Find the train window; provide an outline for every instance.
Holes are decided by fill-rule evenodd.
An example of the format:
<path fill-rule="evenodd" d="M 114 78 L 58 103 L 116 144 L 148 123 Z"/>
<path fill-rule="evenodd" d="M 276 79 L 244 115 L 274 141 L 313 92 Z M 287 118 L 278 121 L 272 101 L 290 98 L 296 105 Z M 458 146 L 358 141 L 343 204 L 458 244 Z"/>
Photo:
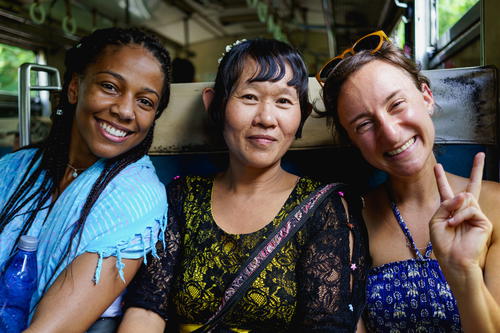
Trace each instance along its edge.
<path fill-rule="evenodd" d="M 34 63 L 45 64 L 45 58 L 43 52 L 6 44 L 0 43 L 0 156 L 18 147 L 17 135 L 18 131 L 18 68 L 24 63 Z M 32 142 L 37 142 L 44 138 L 50 128 L 50 123 L 47 117 L 50 113 L 50 100 L 49 92 L 45 91 L 31 91 L 31 136 Z M 47 74 L 43 72 L 32 72 L 31 79 L 31 85 L 46 85 L 48 78 Z"/>
<path fill-rule="evenodd" d="M 43 52 L 11 45 L 0 43 L 0 117 L 13 117 L 18 115 L 18 68 L 24 63 L 32 63 L 45 64 L 46 62 Z M 48 91 L 31 91 L 31 113 L 35 116 L 48 116 L 50 113 L 50 96 Z M 46 85 L 48 80 L 48 75 L 44 72 L 32 72 L 30 84 L 33 86 L 38 85 Z"/>
<path fill-rule="evenodd" d="M 32 63 L 36 62 L 36 54 L 31 50 L 24 49 L 17 47 L 4 44 L 0 44 L 0 94 L 4 94 L 17 95 L 18 85 L 18 69 L 21 64 L 28 62 Z M 35 80 L 31 83 L 35 84 Z M 34 76 L 32 80 L 36 79 Z"/>
<path fill-rule="evenodd" d="M 405 33 L 405 27 L 406 21 L 407 19 L 403 16 L 400 20 L 393 32 L 392 36 L 391 36 L 395 44 L 399 46 L 400 48 L 404 48 L 405 44 L 406 44 Z"/>
<path fill-rule="evenodd" d="M 480 0 L 463 0 L 459 1 L 453 0 L 438 0 L 437 4 L 438 24 L 438 35 L 440 36 L 447 31 L 457 22 L 464 16 L 466 12 L 474 6 Z"/>
<path fill-rule="evenodd" d="M 464 0 L 459 2 L 451 0 L 438 0 L 435 9 L 435 15 L 431 15 L 437 22 L 428 22 L 437 29 L 430 43 L 432 51 L 428 53 L 429 57 L 427 67 L 428 69 L 447 68 L 477 66 L 480 64 L 480 35 L 481 27 L 480 2 L 477 0 Z"/>

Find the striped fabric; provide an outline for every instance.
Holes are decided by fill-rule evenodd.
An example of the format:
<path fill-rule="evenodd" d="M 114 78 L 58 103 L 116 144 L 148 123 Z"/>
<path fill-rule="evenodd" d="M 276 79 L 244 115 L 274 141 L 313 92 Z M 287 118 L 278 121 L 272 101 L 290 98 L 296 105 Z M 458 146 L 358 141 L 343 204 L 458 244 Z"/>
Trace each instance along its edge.
<path fill-rule="evenodd" d="M 83 253 L 90 252 L 98 254 L 94 279 L 98 284 L 103 259 L 110 256 L 116 256 L 119 273 L 123 280 L 123 259 L 135 259 L 143 257 L 146 261 L 146 253 L 155 249 L 154 245 L 163 234 L 166 223 L 167 202 L 165 188 L 157 177 L 149 157 L 145 156 L 140 160 L 121 171 L 107 186 L 93 207 L 86 221 L 79 246 L 75 240 L 71 248 L 71 254 L 60 267 L 56 269 L 68 243 L 73 225 L 80 215 L 81 210 L 93 184 L 103 169 L 105 160 L 101 159 L 77 177 L 58 198 L 47 218 L 47 210 L 40 211 L 27 234 L 38 237 L 39 245 L 37 256 L 39 285 L 32 299 L 32 307 L 37 303 L 46 287 L 50 286 L 69 263 L 76 257 Z M 36 150 L 28 149 L 4 156 L 0 161 L 0 207 L 2 207 L 18 185 Z M 3 267 L 25 220 L 28 207 L 24 207 L 21 211 L 6 227 L 0 235 L 0 270 Z M 42 182 L 38 179 L 37 186 Z"/>

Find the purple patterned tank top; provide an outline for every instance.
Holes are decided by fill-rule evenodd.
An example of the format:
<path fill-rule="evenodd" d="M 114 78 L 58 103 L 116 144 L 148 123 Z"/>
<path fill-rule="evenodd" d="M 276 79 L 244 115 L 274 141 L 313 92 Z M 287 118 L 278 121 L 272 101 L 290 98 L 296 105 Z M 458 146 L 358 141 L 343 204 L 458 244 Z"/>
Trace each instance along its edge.
<path fill-rule="evenodd" d="M 417 258 L 384 264 L 373 268 L 369 271 L 367 285 L 367 304 L 364 316 L 365 326 L 372 332 L 388 332 L 392 333 L 401 332 L 461 332 L 460 318 L 456 301 L 437 261 L 430 258 L 433 246 L 429 242 L 424 255 L 420 253 L 396 205 L 392 202 L 392 209 L 397 220 Z"/>

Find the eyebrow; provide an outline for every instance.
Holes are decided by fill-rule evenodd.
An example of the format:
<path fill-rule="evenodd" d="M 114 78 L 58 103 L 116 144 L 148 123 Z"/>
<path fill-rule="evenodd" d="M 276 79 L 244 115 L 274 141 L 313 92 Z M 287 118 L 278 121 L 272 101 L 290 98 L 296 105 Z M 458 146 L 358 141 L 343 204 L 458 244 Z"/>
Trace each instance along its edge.
<path fill-rule="evenodd" d="M 284 94 L 289 95 L 293 97 L 297 97 L 298 99 L 298 93 L 297 89 L 293 86 L 286 86 L 288 87 L 284 87 L 276 91 L 278 95 L 279 94 Z"/>
<path fill-rule="evenodd" d="M 390 94 L 384 99 L 384 103 L 386 103 L 388 102 L 401 92 L 401 89 L 397 89 L 399 90 L 396 90 Z M 357 120 L 370 114 L 369 112 L 364 112 L 359 114 L 351 120 L 350 119 L 349 124 L 352 124 L 356 122 Z"/>
<path fill-rule="evenodd" d="M 385 103 L 389 102 L 392 98 L 401 92 L 401 89 L 397 89 L 397 90 L 393 92 L 386 97 L 384 101 Z"/>
<path fill-rule="evenodd" d="M 121 81 L 126 81 L 124 77 L 120 74 L 113 71 L 101 71 L 96 73 L 97 74 L 108 74 L 112 76 Z M 153 89 L 146 87 L 141 88 L 145 91 L 155 94 L 158 98 L 160 98 L 159 94 Z"/>
<path fill-rule="evenodd" d="M 359 119 L 369 115 L 371 113 L 367 112 L 363 112 L 359 114 L 355 117 L 349 121 L 349 124 L 353 124 L 354 123 Z"/>

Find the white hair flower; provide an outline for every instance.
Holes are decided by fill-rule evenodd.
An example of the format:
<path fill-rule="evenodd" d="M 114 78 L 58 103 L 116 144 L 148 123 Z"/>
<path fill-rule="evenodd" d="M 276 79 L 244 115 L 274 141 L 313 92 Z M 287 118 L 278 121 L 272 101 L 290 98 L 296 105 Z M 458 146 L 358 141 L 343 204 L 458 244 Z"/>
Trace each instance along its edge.
<path fill-rule="evenodd" d="M 231 44 L 228 44 L 225 48 L 225 52 L 223 52 L 221 57 L 218 60 L 219 65 L 225 55 L 226 54 L 235 46 L 240 44 L 246 41 L 246 39 L 240 39 L 242 40 L 237 40 Z"/>

